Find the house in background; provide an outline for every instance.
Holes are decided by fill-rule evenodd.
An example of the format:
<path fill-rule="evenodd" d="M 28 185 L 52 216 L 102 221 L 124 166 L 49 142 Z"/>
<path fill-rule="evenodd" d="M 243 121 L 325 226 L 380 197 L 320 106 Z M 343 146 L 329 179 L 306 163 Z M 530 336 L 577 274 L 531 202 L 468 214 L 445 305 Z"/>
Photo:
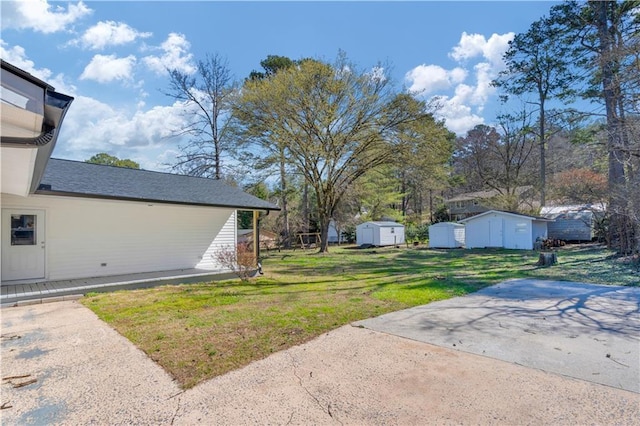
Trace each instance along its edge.
<path fill-rule="evenodd" d="M 55 92 L 49 85 L 2 61 L 2 120 L 0 144 L 2 164 L 1 209 L 2 285 L 188 269 L 227 272 L 215 255 L 223 250 L 235 249 L 237 243 L 236 210 L 271 211 L 279 207 L 215 180 L 49 158 L 54 147 L 63 117 L 73 98 Z"/>
<path fill-rule="evenodd" d="M 395 222 L 385 221 L 369 221 L 356 226 L 356 243 L 360 246 L 366 245 L 379 246 L 386 246 L 404 244 L 405 242 L 405 230 L 404 225 Z"/>
<path fill-rule="evenodd" d="M 428 243 L 430 248 L 460 248 L 464 246 L 465 242 L 465 225 L 459 223 L 445 222 L 441 222 L 429 226 L 429 239 Z"/>
<path fill-rule="evenodd" d="M 499 248 L 532 250 L 537 239 L 547 239 L 547 224 L 552 221 L 548 219 L 501 211 L 491 210 L 460 221 L 465 225 L 465 248 L 487 248 L 494 247 Z"/>
<path fill-rule="evenodd" d="M 500 199 L 504 197 L 499 191 L 492 189 L 493 190 L 480 191 L 460 194 L 448 199 L 444 200 L 445 205 L 449 214 L 450 221 L 459 221 L 490 210 L 504 208 L 504 200 Z M 518 209 L 523 210 L 530 210 L 535 207 L 532 202 L 534 189 L 530 186 L 523 186 L 516 188 L 515 192 L 518 199 Z"/>
<path fill-rule="evenodd" d="M 596 236 L 596 230 L 599 224 L 603 219 L 605 214 L 606 206 L 599 204 L 595 205 L 589 204 L 581 205 L 552 205 L 546 206 L 541 209 L 541 216 L 554 221 L 548 224 L 548 237 L 552 239 L 556 239 L 564 241 L 574 241 L 581 242 L 592 241 Z"/>

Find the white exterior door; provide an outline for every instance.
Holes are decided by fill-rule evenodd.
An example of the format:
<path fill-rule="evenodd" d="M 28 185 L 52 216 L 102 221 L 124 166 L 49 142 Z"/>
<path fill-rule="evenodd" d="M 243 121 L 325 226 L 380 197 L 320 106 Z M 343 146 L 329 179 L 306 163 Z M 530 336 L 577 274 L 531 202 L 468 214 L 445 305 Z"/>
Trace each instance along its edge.
<path fill-rule="evenodd" d="M 2 209 L 1 227 L 2 233 L 2 266 L 1 276 L 2 282 L 14 280 L 41 279 L 45 277 L 45 212 L 41 210 L 19 209 Z"/>
<path fill-rule="evenodd" d="M 363 228 L 362 231 L 362 242 L 359 244 L 369 244 L 373 245 L 374 243 L 374 229 L 372 228 Z"/>
<path fill-rule="evenodd" d="M 503 247 L 503 219 L 500 217 L 490 217 L 489 220 L 489 247 Z"/>

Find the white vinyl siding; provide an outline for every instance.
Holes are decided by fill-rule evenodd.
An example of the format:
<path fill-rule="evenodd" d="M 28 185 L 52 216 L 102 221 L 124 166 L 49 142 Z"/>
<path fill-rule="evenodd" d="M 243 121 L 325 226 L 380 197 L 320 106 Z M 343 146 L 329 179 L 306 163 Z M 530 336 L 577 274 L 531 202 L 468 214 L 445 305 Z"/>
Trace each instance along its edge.
<path fill-rule="evenodd" d="M 504 220 L 504 247 L 512 249 L 533 249 L 532 232 L 532 219 L 523 218 L 505 217 Z"/>
<path fill-rule="evenodd" d="M 400 244 L 404 244 L 405 240 L 405 230 L 402 224 L 391 222 L 371 222 L 365 222 L 356 226 L 356 243 L 359 245 L 369 244 L 377 246 L 384 246 Z"/>
<path fill-rule="evenodd" d="M 234 209 L 152 203 L 36 195 L 24 198 L 3 194 L 2 207 L 38 208 L 46 211 L 47 230 L 46 241 L 46 279 L 53 280 L 102 276 L 131 273 L 197 268 L 215 270 L 222 269 L 215 260 L 213 253 L 218 247 L 227 246 L 235 247 L 236 214 Z"/>
<path fill-rule="evenodd" d="M 511 249 L 533 249 L 534 243 L 537 237 L 546 238 L 547 232 L 547 222 L 527 216 L 510 213 L 493 211 L 490 211 L 462 221 L 466 224 L 465 234 L 466 248 L 499 247 Z M 498 240 L 503 243 L 497 244 Z"/>
<path fill-rule="evenodd" d="M 221 250 L 235 250 L 237 245 L 236 218 L 236 213 L 229 216 L 227 221 L 220 230 L 218 234 L 207 249 L 204 254 L 201 261 L 196 266 L 196 268 L 213 270 L 222 268 L 216 260 L 216 251 Z"/>
<path fill-rule="evenodd" d="M 429 247 L 434 248 L 455 248 L 462 247 L 465 243 L 465 229 L 464 225 L 450 222 L 445 222 L 443 223 L 437 223 L 429 226 Z"/>

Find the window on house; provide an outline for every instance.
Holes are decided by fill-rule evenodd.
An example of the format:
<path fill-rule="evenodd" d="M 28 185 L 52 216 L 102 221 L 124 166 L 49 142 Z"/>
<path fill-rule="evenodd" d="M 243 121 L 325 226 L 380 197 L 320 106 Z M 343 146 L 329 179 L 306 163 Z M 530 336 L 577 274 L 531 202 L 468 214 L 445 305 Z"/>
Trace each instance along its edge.
<path fill-rule="evenodd" d="M 13 214 L 11 217 L 11 246 L 22 245 L 36 245 L 37 225 L 35 215 L 25 215 Z"/>

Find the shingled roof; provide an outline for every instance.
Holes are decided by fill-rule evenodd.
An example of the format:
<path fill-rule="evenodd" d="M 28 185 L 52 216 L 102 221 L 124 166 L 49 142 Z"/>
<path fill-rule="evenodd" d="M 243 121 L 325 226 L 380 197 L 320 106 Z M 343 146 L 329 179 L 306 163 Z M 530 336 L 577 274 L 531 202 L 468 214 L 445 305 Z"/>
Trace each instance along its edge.
<path fill-rule="evenodd" d="M 48 161 L 44 175 L 35 194 L 57 195 L 152 202 L 222 207 L 253 210 L 281 210 L 276 205 L 248 194 L 237 188 L 218 180 L 150 171 L 109 166 L 53 158 Z"/>

